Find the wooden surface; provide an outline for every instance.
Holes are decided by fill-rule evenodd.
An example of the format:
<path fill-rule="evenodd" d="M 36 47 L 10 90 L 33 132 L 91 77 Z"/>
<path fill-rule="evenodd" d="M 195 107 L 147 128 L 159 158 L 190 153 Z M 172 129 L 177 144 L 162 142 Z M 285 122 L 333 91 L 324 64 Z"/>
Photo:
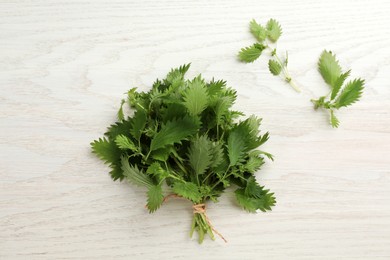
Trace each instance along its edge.
<path fill-rule="evenodd" d="M 390 1 L 246 1 L 140 1 L 2 1 L 0 8 L 0 259 L 271 259 L 390 259 L 390 7 Z M 191 62 L 190 78 L 200 72 L 207 78 L 226 79 L 239 93 L 236 109 L 264 117 L 262 129 L 270 132 L 271 138 L 264 149 L 277 156 L 275 163 L 268 162 L 258 174 L 258 180 L 276 193 L 278 204 L 271 213 L 248 214 L 237 207 L 231 194 L 226 194 L 219 204 L 208 204 L 208 214 L 214 225 L 230 242 L 206 240 L 201 246 L 188 238 L 191 216 L 190 204 L 182 201 L 170 201 L 154 214 L 148 214 L 144 208 L 146 192 L 124 183 L 114 183 L 107 174 L 108 168 L 91 154 L 89 143 L 102 135 L 108 125 L 114 121 L 121 98 L 131 86 L 147 90 L 156 78 L 164 76 L 171 67 Z M 309 100 L 328 91 L 316 69 L 317 59 L 324 48 L 335 51 L 344 69 L 352 69 L 352 76 L 365 78 L 367 85 L 361 102 L 337 113 L 341 122 L 340 129 L 332 129 L 327 122 L 327 115 L 321 111 L 314 111 Z M 304 93 L 297 94 L 279 79 L 270 75 L 264 57 L 253 64 L 242 64 L 236 60 L 237 50 L 254 42 L 246 27 L 252 17 L 263 23 L 270 17 L 279 19 L 285 34 L 280 38 L 279 50 L 289 50 L 290 69 Z"/>

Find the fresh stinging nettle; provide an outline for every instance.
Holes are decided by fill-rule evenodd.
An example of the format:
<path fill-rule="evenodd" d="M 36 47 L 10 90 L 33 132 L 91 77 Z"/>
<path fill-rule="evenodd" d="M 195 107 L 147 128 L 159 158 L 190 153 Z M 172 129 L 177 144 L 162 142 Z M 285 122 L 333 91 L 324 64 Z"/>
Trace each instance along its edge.
<path fill-rule="evenodd" d="M 149 92 L 137 92 L 135 87 L 128 92 L 127 102 L 135 112 L 133 116 L 125 116 L 122 106 L 127 101 L 123 100 L 118 113 L 119 121 L 109 127 L 104 137 L 91 143 L 94 153 L 112 168 L 110 173 L 113 180 L 127 180 L 132 183 L 147 188 L 147 207 L 151 213 L 156 211 L 168 197 L 174 196 L 186 199 L 192 203 L 194 215 L 190 234 L 197 230 L 200 244 L 207 233 L 214 240 L 214 233 L 222 237 L 213 227 L 205 212 L 205 202 L 210 201 L 217 202 L 220 195 L 230 186 L 236 186 L 235 195 L 238 204 L 250 212 L 271 210 L 276 202 L 273 194 L 258 184 L 254 175 L 264 163 L 264 156 L 272 160 L 272 155 L 257 148 L 269 139 L 268 133 L 261 135 L 259 129 L 261 119 L 253 115 L 245 119 L 238 120 L 245 114 L 230 109 L 236 99 L 236 91 L 226 86 L 226 82 L 221 80 L 206 82 L 200 75 L 191 80 L 184 79 L 184 75 L 189 68 L 188 64 L 170 71 L 165 79 L 156 81 Z"/>

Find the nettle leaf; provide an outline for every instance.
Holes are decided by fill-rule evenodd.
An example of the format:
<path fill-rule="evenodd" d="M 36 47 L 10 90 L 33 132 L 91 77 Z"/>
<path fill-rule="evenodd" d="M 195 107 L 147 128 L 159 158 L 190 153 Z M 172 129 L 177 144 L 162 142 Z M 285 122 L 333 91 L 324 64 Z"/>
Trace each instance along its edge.
<path fill-rule="evenodd" d="M 239 128 L 234 128 L 229 135 L 227 142 L 227 147 L 230 164 L 230 166 L 233 166 L 242 161 L 244 157 L 247 150 L 245 139 L 245 138 L 241 129 Z"/>
<path fill-rule="evenodd" d="M 212 157 L 210 167 L 214 168 L 221 164 L 224 159 L 224 150 L 222 144 L 223 143 L 213 143 L 211 147 L 211 149 Z"/>
<path fill-rule="evenodd" d="M 330 85 L 333 89 L 337 80 L 340 77 L 341 73 L 341 68 L 338 61 L 331 51 L 328 51 L 324 50 L 321 55 L 318 63 L 318 67 L 319 71 L 326 83 Z"/>
<path fill-rule="evenodd" d="M 99 139 L 92 142 L 91 144 L 93 153 L 94 153 L 101 159 L 106 163 L 111 164 L 116 164 L 119 160 L 120 157 L 122 153 L 120 149 L 118 148 L 114 142 L 110 141 L 105 138 L 99 138 Z"/>
<path fill-rule="evenodd" d="M 276 42 L 278 40 L 282 33 L 282 29 L 279 23 L 279 22 L 274 19 L 270 19 L 267 23 L 266 27 L 267 31 L 267 35 L 268 39 L 272 42 Z"/>
<path fill-rule="evenodd" d="M 135 152 L 136 151 L 138 151 L 138 147 L 134 144 L 132 140 L 127 137 L 123 135 L 118 135 L 115 140 L 115 142 L 120 149 L 125 150 L 129 149 Z"/>
<path fill-rule="evenodd" d="M 252 176 L 248 181 L 245 188 L 237 189 L 235 192 L 236 198 L 239 205 L 249 212 L 255 213 L 257 209 L 264 212 L 271 209 L 271 207 L 275 205 L 276 201 L 273 193 L 270 193 L 269 190 L 265 190 L 263 187 L 259 186 Z"/>
<path fill-rule="evenodd" d="M 331 100 L 335 99 L 341 88 L 345 81 L 349 76 L 351 71 L 350 70 L 345 73 L 342 73 L 335 82 L 331 93 Z"/>
<path fill-rule="evenodd" d="M 111 140 L 115 141 L 116 137 L 121 134 L 126 135 L 128 134 L 132 124 L 132 119 L 130 118 L 125 119 L 127 120 L 122 120 L 121 122 L 117 122 L 109 127 L 106 132 L 105 135 Z"/>
<path fill-rule="evenodd" d="M 234 99 L 230 96 L 223 96 L 225 97 L 221 97 L 217 98 L 216 104 L 214 109 L 215 111 L 217 125 L 220 125 L 225 116 L 229 113 L 229 110 L 232 106 L 234 102 Z"/>
<path fill-rule="evenodd" d="M 201 201 L 202 195 L 199 190 L 198 186 L 194 183 L 190 182 L 175 182 L 173 185 L 173 192 L 180 196 L 190 200 L 195 203 L 199 203 Z"/>
<path fill-rule="evenodd" d="M 161 167 L 160 163 L 156 162 L 154 162 L 149 166 L 147 170 L 147 174 L 149 174 L 157 178 L 160 183 L 163 179 L 169 177 L 169 173 L 164 169 Z"/>
<path fill-rule="evenodd" d="M 154 184 L 151 178 L 147 175 L 141 170 L 140 171 L 137 165 L 133 166 L 129 164 L 128 158 L 126 156 L 122 156 L 121 158 L 121 162 L 123 174 L 129 182 L 130 182 L 141 187 L 144 187 L 151 188 Z"/>
<path fill-rule="evenodd" d="M 258 58 L 259 58 L 262 52 L 265 48 L 265 46 L 261 44 L 256 43 L 251 46 L 243 48 L 241 50 L 239 53 L 239 58 L 241 61 L 249 63 L 254 61 Z"/>
<path fill-rule="evenodd" d="M 188 159 L 191 166 L 197 175 L 201 175 L 205 173 L 205 171 L 209 168 L 212 163 L 212 144 L 210 140 L 205 136 L 203 135 L 204 136 L 197 137 L 193 140 L 190 146 L 188 154 Z"/>
<path fill-rule="evenodd" d="M 148 208 L 150 213 L 152 213 L 155 211 L 162 205 L 164 197 L 163 194 L 161 185 L 154 185 L 150 187 L 149 188 L 147 194 L 148 199 L 147 202 L 147 208 Z"/>
<path fill-rule="evenodd" d="M 213 78 L 207 85 L 207 89 L 208 91 L 209 97 L 216 96 L 218 96 L 223 93 L 223 92 L 226 87 L 227 82 L 223 80 L 219 80 L 215 81 Z"/>
<path fill-rule="evenodd" d="M 155 136 L 151 141 L 150 150 L 153 151 L 166 146 L 167 145 L 171 145 L 175 143 L 178 143 L 183 140 L 187 138 L 187 137 L 196 133 L 200 126 L 200 122 L 193 118 L 187 117 L 178 119 L 167 122 Z"/>
<path fill-rule="evenodd" d="M 124 120 L 124 118 L 123 105 L 125 104 L 125 100 L 123 99 L 122 99 L 120 107 L 117 114 L 118 120 L 120 121 Z"/>
<path fill-rule="evenodd" d="M 339 125 L 339 121 L 335 115 L 334 116 L 334 111 L 332 110 L 330 110 L 330 122 L 332 126 L 332 127 L 337 128 Z"/>
<path fill-rule="evenodd" d="M 354 103 L 360 99 L 364 86 L 364 80 L 360 79 L 355 79 L 355 80 L 348 82 L 338 97 L 335 102 L 336 108 L 345 107 L 346 107 Z"/>
<path fill-rule="evenodd" d="M 139 140 L 141 136 L 143 131 L 144 131 L 147 120 L 147 116 L 145 111 L 143 110 L 137 110 L 134 114 L 132 121 L 130 132 L 137 141 Z"/>
<path fill-rule="evenodd" d="M 199 114 L 207 107 L 209 98 L 205 83 L 200 76 L 199 76 L 194 79 L 194 80 L 190 82 L 188 87 L 185 93 L 184 94 L 184 104 L 185 106 L 188 110 L 191 115 L 197 115 Z"/>
<path fill-rule="evenodd" d="M 259 42 L 263 42 L 266 39 L 267 35 L 267 31 L 264 27 L 259 24 L 253 19 L 250 23 L 250 30 L 253 35 Z"/>
<path fill-rule="evenodd" d="M 258 170 L 260 169 L 260 168 L 264 163 L 264 159 L 260 156 L 261 152 L 257 150 L 253 150 L 255 151 L 251 151 L 248 155 L 248 158 L 244 166 L 246 171 L 247 171 L 253 174 L 254 173 Z"/>
<path fill-rule="evenodd" d="M 277 61 L 270 59 L 268 63 L 269 69 L 272 75 L 273 74 L 275 76 L 279 75 L 281 73 L 282 69 L 282 67 Z"/>
<path fill-rule="evenodd" d="M 183 79 L 185 74 L 188 70 L 189 69 L 191 64 L 189 63 L 190 64 L 183 65 L 177 68 L 171 70 L 167 75 L 165 81 L 169 84 L 176 83 L 174 82 Z"/>

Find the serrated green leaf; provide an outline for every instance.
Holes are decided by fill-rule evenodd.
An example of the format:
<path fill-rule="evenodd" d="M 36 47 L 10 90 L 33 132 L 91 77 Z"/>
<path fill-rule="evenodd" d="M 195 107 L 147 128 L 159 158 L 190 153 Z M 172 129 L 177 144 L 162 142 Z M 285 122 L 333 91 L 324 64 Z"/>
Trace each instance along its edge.
<path fill-rule="evenodd" d="M 141 187 L 145 187 L 149 188 L 153 186 L 154 184 L 150 177 L 141 170 L 139 170 L 137 165 L 133 166 L 129 164 L 128 158 L 126 156 L 122 156 L 121 158 L 121 162 L 123 174 L 129 182 L 130 182 Z"/>
<path fill-rule="evenodd" d="M 229 96 L 226 96 L 222 97 L 218 97 L 216 103 L 214 110 L 215 112 L 217 126 L 221 124 L 223 119 L 229 112 L 229 110 L 232 106 L 234 102 L 233 98 Z"/>
<path fill-rule="evenodd" d="M 247 151 L 247 149 L 244 134 L 240 128 L 236 128 L 231 131 L 231 132 L 228 137 L 227 142 L 228 157 L 229 157 L 230 166 L 233 166 L 242 161 L 245 155 L 245 151 Z"/>
<path fill-rule="evenodd" d="M 324 50 L 321 55 L 318 63 L 318 67 L 319 71 L 326 83 L 330 85 L 333 89 L 337 80 L 340 77 L 341 73 L 341 68 L 337 59 L 335 55 L 333 55 L 331 51 L 328 51 Z"/>
<path fill-rule="evenodd" d="M 122 99 L 120 107 L 117 114 L 118 120 L 120 121 L 124 120 L 124 117 L 123 106 L 125 102 L 125 101 L 126 100 Z"/>
<path fill-rule="evenodd" d="M 184 97 L 184 104 L 185 106 L 188 110 L 189 114 L 194 115 L 198 115 L 207 107 L 209 98 L 207 90 L 203 79 L 199 76 L 194 79 L 194 80 L 190 82 L 188 87 L 184 94 L 183 99 Z"/>
<path fill-rule="evenodd" d="M 173 120 L 176 118 L 180 118 L 185 116 L 187 112 L 186 109 L 186 108 L 183 104 L 179 103 L 171 103 L 173 104 L 169 104 L 169 106 L 165 107 L 160 110 L 162 118 L 163 123 Z"/>
<path fill-rule="evenodd" d="M 125 119 L 127 120 L 122 120 L 121 122 L 117 122 L 109 127 L 106 132 L 105 134 L 110 140 L 115 141 L 115 140 L 117 136 L 122 134 L 124 135 L 128 134 L 132 124 L 132 119 L 130 118 Z"/>
<path fill-rule="evenodd" d="M 268 210 L 272 210 L 271 207 L 275 205 L 276 201 L 273 193 L 270 193 L 269 190 L 265 190 L 263 187 L 259 186 L 252 176 L 248 181 L 246 187 L 243 189 L 236 189 L 235 193 L 237 201 L 244 209 L 250 212 L 256 212 L 256 210 L 260 210 L 264 212 Z"/>
<path fill-rule="evenodd" d="M 190 146 L 188 154 L 188 160 L 192 168 L 195 172 L 195 174 L 200 175 L 204 174 L 207 169 L 212 163 L 212 153 L 211 148 L 212 150 L 212 144 L 210 140 L 205 136 L 203 135 L 204 136 L 197 137 L 193 140 Z"/>
<path fill-rule="evenodd" d="M 154 185 L 150 187 L 149 188 L 147 194 L 148 199 L 147 200 L 147 206 L 149 210 L 150 213 L 152 213 L 158 209 L 161 205 L 163 202 L 164 197 L 162 192 L 162 188 L 161 185 Z"/>
<path fill-rule="evenodd" d="M 156 179 L 157 177 L 158 182 L 162 182 L 161 181 L 169 176 L 169 174 L 166 170 L 161 167 L 160 163 L 156 162 L 154 162 L 149 166 L 147 170 L 147 174 L 153 175 Z"/>
<path fill-rule="evenodd" d="M 248 47 L 242 48 L 239 53 L 238 56 L 241 61 L 248 63 L 255 61 L 260 56 L 262 52 L 265 48 L 265 46 L 261 44 L 256 43 Z"/>
<path fill-rule="evenodd" d="M 130 132 L 137 141 L 139 141 L 143 131 L 144 131 L 147 120 L 147 116 L 144 110 L 137 110 L 134 114 L 133 118 L 132 119 L 132 123 L 131 127 Z"/>
<path fill-rule="evenodd" d="M 216 167 L 220 165 L 224 159 L 224 151 L 223 147 L 221 143 L 213 143 L 211 148 L 212 156 L 211 163 L 210 167 L 212 168 Z"/>
<path fill-rule="evenodd" d="M 223 80 L 219 80 L 215 81 L 213 78 L 207 85 L 207 90 L 209 94 L 210 97 L 215 96 L 213 95 L 219 96 L 223 91 L 226 87 L 226 84 L 227 82 Z"/>
<path fill-rule="evenodd" d="M 92 148 L 92 152 L 94 153 L 102 160 L 106 163 L 111 164 L 116 164 L 119 160 L 120 157 L 122 153 L 120 149 L 116 146 L 115 142 L 110 141 L 105 138 L 99 138 L 99 139 L 92 142 L 91 144 Z"/>
<path fill-rule="evenodd" d="M 253 19 L 250 23 L 250 30 L 253 35 L 259 42 L 263 42 L 266 38 L 267 36 L 267 32 L 265 28 L 259 24 Z"/>
<path fill-rule="evenodd" d="M 187 72 L 190 67 L 191 64 L 190 63 L 181 66 L 177 68 L 171 69 L 171 71 L 167 74 L 166 79 L 165 81 L 169 84 L 173 84 L 176 83 L 184 78 L 185 73 Z"/>
<path fill-rule="evenodd" d="M 279 22 L 274 19 L 270 19 L 267 23 L 266 27 L 267 31 L 267 35 L 268 39 L 272 42 L 276 42 L 278 40 L 282 33 L 282 29 L 279 23 Z"/>
<path fill-rule="evenodd" d="M 189 136 L 195 134 L 199 128 L 200 122 L 193 118 L 187 117 L 183 117 L 185 118 L 181 118 L 167 122 L 155 136 L 152 140 L 150 147 L 150 152 L 166 146 L 167 145 L 171 145 L 175 143 L 179 143 L 181 141 L 185 139 Z"/>
<path fill-rule="evenodd" d="M 255 151 L 251 151 L 248 155 L 248 159 L 245 164 L 244 166 L 246 171 L 250 172 L 251 173 L 255 173 L 258 169 L 259 171 L 260 167 L 264 164 L 264 159 L 258 155 L 260 154 L 258 150 L 253 150 Z"/>
<path fill-rule="evenodd" d="M 270 72 L 275 76 L 279 75 L 281 73 L 282 69 L 282 67 L 277 61 L 270 59 L 268 63 L 269 69 Z"/>
<path fill-rule="evenodd" d="M 364 80 L 360 79 L 355 79 L 355 80 L 348 82 L 336 100 L 335 103 L 336 108 L 345 107 L 351 105 L 360 99 L 364 86 Z"/>
<path fill-rule="evenodd" d="M 161 161 L 162 162 L 166 162 L 168 159 L 171 152 L 172 147 L 170 146 L 166 146 L 166 147 L 155 150 L 151 153 L 151 157 L 155 160 Z"/>
<path fill-rule="evenodd" d="M 339 121 L 335 115 L 334 116 L 334 111 L 332 110 L 330 110 L 330 122 L 332 126 L 332 127 L 337 128 L 339 125 Z"/>
<path fill-rule="evenodd" d="M 332 87 L 331 98 L 330 98 L 331 100 L 335 99 L 340 90 L 346 79 L 350 74 L 350 70 L 345 73 L 342 73 L 335 82 L 333 88 Z"/>
<path fill-rule="evenodd" d="M 125 150 L 129 149 L 135 152 L 138 151 L 138 147 L 132 142 L 132 140 L 127 137 L 123 135 L 118 135 L 115 140 L 116 145 L 120 148 L 120 149 Z"/>
<path fill-rule="evenodd" d="M 173 185 L 173 192 L 180 196 L 190 200 L 195 203 L 199 203 L 201 200 L 202 196 L 199 190 L 197 185 L 191 182 L 175 182 Z"/>
<path fill-rule="evenodd" d="M 124 178 L 123 172 L 121 168 L 120 163 L 116 163 L 118 164 L 112 164 L 110 165 L 111 171 L 109 173 L 111 177 L 113 180 L 114 181 L 118 180 L 118 178 L 121 182 Z"/>
<path fill-rule="evenodd" d="M 273 161 L 274 161 L 274 159 L 273 155 L 267 152 L 259 150 L 256 150 L 260 153 L 258 154 L 263 154 L 264 155 L 269 159 Z"/>

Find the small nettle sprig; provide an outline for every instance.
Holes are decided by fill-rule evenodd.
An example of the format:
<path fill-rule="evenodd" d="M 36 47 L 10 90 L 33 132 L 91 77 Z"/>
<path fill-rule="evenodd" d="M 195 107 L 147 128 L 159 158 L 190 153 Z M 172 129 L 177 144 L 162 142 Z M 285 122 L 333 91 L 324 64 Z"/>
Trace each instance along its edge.
<path fill-rule="evenodd" d="M 323 50 L 318 62 L 318 69 L 325 82 L 330 86 L 331 90 L 328 95 L 319 97 L 321 98 L 311 100 L 315 109 L 322 108 L 328 110 L 330 115 L 330 124 L 336 129 L 339 125 L 339 121 L 335 115 L 335 111 L 343 107 L 346 107 L 351 105 L 359 100 L 362 94 L 364 87 L 364 80 L 360 78 L 352 80 L 344 84 L 346 80 L 350 75 L 351 70 L 343 72 L 335 55 L 330 51 Z"/>
<path fill-rule="evenodd" d="M 280 76 L 294 88 L 298 93 L 300 90 L 293 80 L 289 72 L 287 67 L 288 63 L 288 54 L 286 51 L 286 55 L 283 61 L 278 55 L 277 52 L 277 42 L 279 38 L 282 34 L 282 30 L 281 26 L 278 21 L 274 19 L 270 19 L 267 23 L 265 27 L 259 24 L 253 19 L 249 25 L 251 34 L 256 38 L 257 42 L 250 46 L 241 49 L 238 55 L 239 59 L 244 62 L 249 63 L 253 62 L 260 57 L 264 50 L 268 50 L 271 57 L 268 62 L 269 71 L 275 76 Z"/>

